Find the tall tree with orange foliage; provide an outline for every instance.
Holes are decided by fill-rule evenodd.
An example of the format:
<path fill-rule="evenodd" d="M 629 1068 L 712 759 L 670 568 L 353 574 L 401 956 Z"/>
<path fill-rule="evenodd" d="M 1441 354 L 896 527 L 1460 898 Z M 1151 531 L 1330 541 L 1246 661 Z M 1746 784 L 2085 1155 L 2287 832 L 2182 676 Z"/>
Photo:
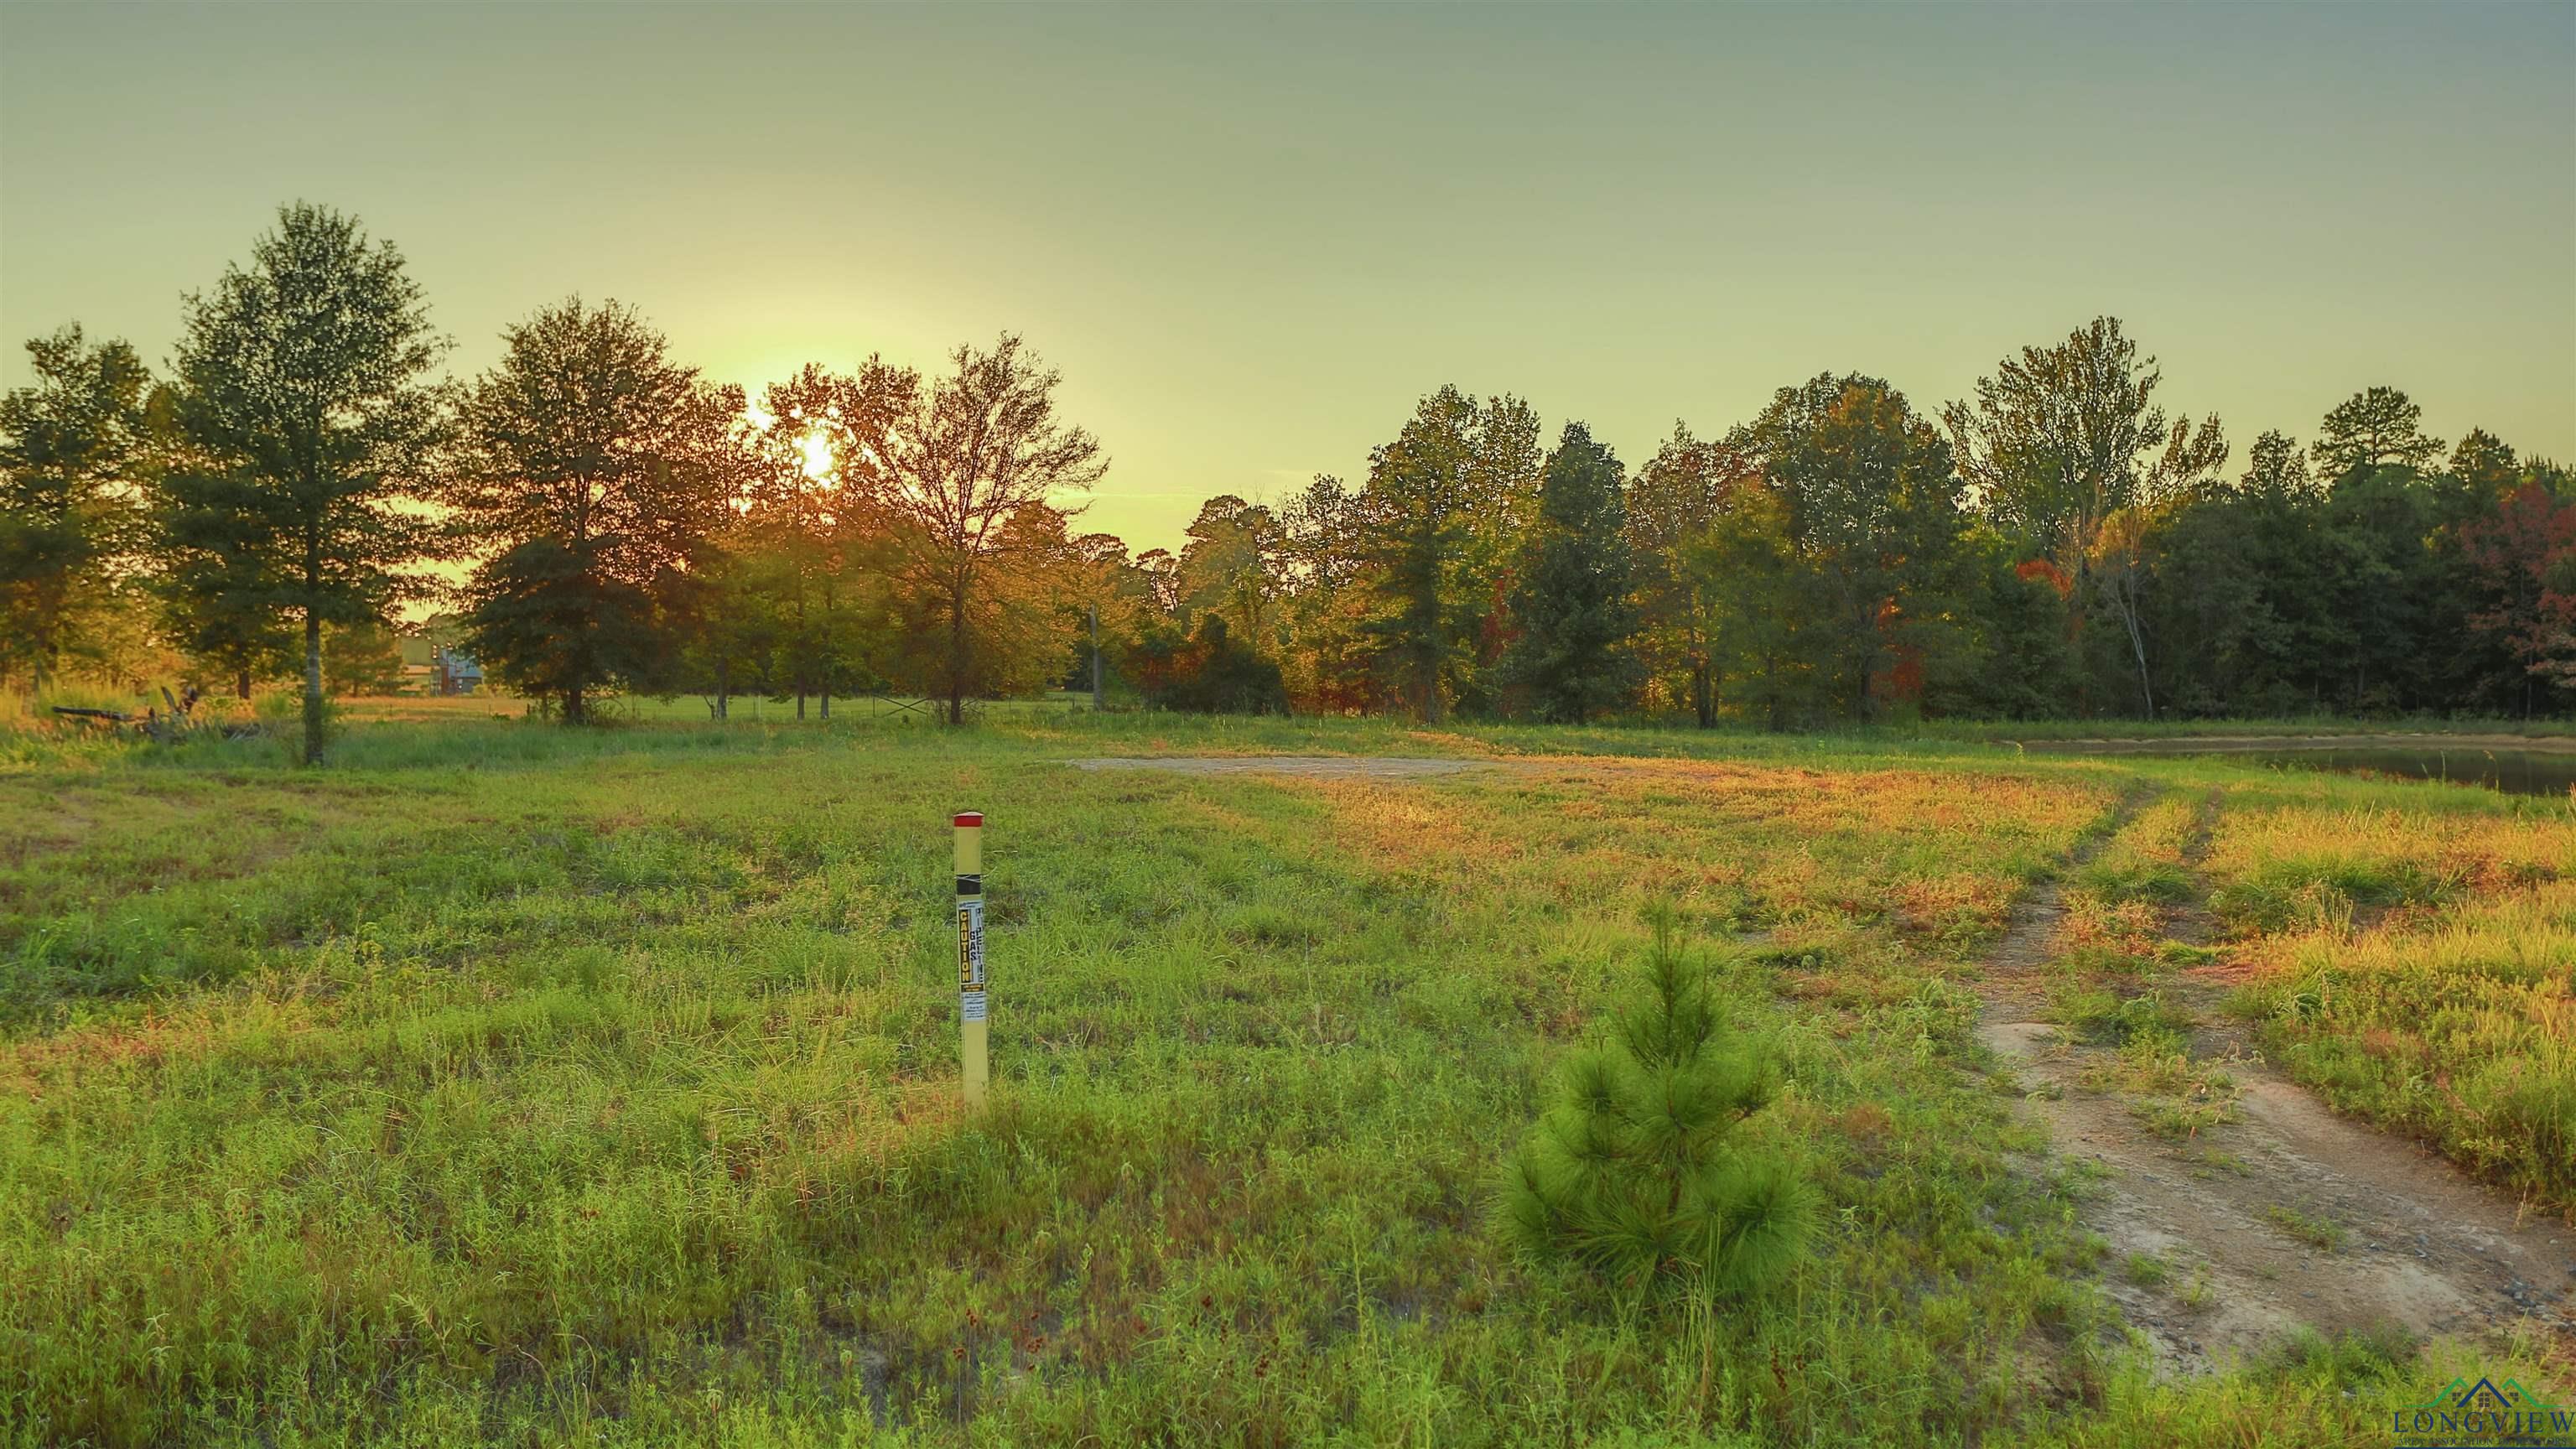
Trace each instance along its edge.
<path fill-rule="evenodd" d="M 1051 616 L 1041 628 L 1026 617 L 1032 594 L 1070 555 L 1058 495 L 1086 490 L 1104 475 L 1108 463 L 1094 435 L 1060 418 L 1055 394 L 1061 375 L 1043 367 L 1017 336 L 1005 333 L 989 350 L 960 345 L 951 355 L 951 373 L 934 381 L 872 355 L 853 376 L 835 380 L 812 413 L 867 527 L 878 537 L 897 610 L 908 622 L 895 663 L 907 681 L 944 700 L 949 723 L 962 724 L 967 698 L 1041 683 L 1057 641 Z"/>

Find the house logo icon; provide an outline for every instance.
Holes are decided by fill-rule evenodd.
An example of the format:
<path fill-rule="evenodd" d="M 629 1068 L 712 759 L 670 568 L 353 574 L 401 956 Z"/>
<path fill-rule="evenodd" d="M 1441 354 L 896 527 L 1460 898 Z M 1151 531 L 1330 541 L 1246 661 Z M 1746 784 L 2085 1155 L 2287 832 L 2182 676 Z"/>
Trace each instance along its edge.
<path fill-rule="evenodd" d="M 2395 1449 L 2576 1449 L 2576 1410 L 2544 1402 L 2512 1377 L 2499 1382 L 2483 1376 L 2472 1382 L 2463 1375 L 2423 1402 L 2394 1410 L 2392 1416 Z"/>

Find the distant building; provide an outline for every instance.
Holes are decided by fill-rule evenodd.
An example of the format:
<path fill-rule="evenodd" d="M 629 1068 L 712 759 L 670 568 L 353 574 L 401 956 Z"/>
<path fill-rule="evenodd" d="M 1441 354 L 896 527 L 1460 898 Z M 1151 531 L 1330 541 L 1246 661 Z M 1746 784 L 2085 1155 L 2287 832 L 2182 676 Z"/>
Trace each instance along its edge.
<path fill-rule="evenodd" d="M 483 673 L 478 663 L 472 657 L 452 648 L 440 647 L 435 650 L 432 665 L 432 675 L 436 693 L 443 696 L 472 694 L 478 691 L 483 682 Z"/>
<path fill-rule="evenodd" d="M 440 614 L 401 629 L 398 639 L 406 692 L 413 690 L 440 696 L 476 694 L 483 683 L 483 671 L 477 661 L 453 642 L 465 635 L 463 621 L 451 614 Z"/>

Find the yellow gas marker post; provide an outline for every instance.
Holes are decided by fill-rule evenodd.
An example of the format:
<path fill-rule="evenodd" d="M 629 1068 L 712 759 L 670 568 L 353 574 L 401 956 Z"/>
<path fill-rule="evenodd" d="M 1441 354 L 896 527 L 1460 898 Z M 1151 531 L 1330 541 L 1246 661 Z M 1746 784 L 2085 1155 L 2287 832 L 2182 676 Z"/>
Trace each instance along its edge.
<path fill-rule="evenodd" d="M 961 1005 L 962 1089 L 965 1108 L 972 1113 L 984 1104 L 989 1070 L 981 851 L 982 815 L 978 812 L 962 812 L 954 816 L 955 896 Z"/>

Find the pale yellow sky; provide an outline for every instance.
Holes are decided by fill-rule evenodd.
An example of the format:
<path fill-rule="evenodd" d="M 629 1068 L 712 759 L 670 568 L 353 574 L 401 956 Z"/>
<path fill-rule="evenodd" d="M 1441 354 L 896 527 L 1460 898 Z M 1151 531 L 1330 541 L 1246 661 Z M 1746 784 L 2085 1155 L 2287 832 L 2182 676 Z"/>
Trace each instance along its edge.
<path fill-rule="evenodd" d="M 2221 414 L 2240 451 L 2266 426 L 2306 436 L 2331 404 L 2372 383 L 2408 388 L 2446 438 L 2481 424 L 2528 451 L 2576 458 L 2576 5 L 1608 7 L 49 5 L 0 5 L 0 382 L 26 378 L 16 341 L 74 319 L 165 358 L 184 290 L 205 285 L 294 197 L 351 209 L 405 248 L 465 371 L 491 362 L 504 324 L 572 291 L 635 303 L 713 376 L 755 388 L 811 359 L 844 368 L 871 351 L 930 366 L 953 344 L 1016 329 L 1065 374 L 1065 405 L 1115 460 L 1086 525 L 1168 547 L 1207 495 L 1285 496 L 1317 470 L 1356 475 L 1421 394 L 1445 382 L 1530 397 L 1550 425 L 1578 416 L 1634 463 L 1681 417 L 1709 433 L 1751 416 L 1774 388 L 1831 368 L 1886 375 L 1929 413 L 2008 351 L 2113 312 L 2164 362 L 2170 407 Z"/>

